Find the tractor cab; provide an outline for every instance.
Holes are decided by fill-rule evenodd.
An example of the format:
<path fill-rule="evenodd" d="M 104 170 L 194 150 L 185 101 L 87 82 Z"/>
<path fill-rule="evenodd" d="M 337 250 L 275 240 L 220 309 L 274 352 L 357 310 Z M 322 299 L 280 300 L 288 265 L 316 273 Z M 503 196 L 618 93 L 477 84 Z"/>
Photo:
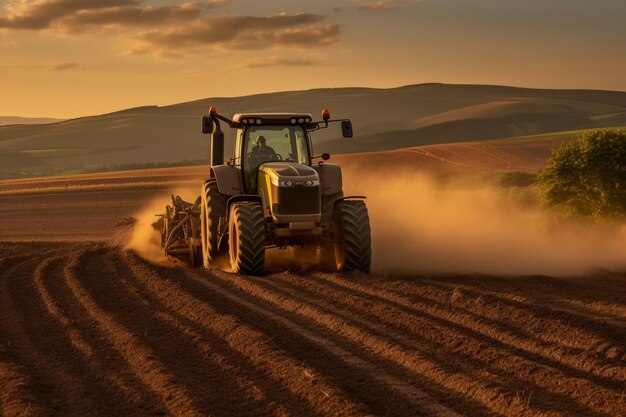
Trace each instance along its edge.
<path fill-rule="evenodd" d="M 236 114 L 232 120 L 241 125 L 237 130 L 234 148 L 234 163 L 241 167 L 243 187 L 247 193 L 257 193 L 259 182 L 259 170 L 265 164 L 275 162 L 284 162 L 283 167 L 288 163 L 309 166 L 311 165 L 311 145 L 306 126 L 312 119 L 311 114 L 278 114 L 258 113 L 256 114 Z"/>

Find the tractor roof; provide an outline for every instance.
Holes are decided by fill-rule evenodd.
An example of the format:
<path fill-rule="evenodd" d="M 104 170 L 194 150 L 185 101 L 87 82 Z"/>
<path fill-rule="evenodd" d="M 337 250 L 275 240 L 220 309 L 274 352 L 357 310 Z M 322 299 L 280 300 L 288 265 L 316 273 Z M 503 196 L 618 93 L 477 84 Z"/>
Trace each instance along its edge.
<path fill-rule="evenodd" d="M 232 120 L 237 123 L 250 124 L 261 124 L 255 121 L 260 119 L 263 124 L 297 124 L 308 123 L 313 121 L 312 115 L 308 113 L 242 113 L 238 114 L 235 114 Z M 293 122 L 294 119 L 297 122 Z"/>

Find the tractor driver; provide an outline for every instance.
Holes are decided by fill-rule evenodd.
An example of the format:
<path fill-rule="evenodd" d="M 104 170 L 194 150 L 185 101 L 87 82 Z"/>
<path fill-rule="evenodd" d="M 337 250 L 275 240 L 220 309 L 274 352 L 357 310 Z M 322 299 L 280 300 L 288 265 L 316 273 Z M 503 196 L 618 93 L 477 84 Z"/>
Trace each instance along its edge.
<path fill-rule="evenodd" d="M 265 161 L 274 159 L 276 154 L 273 148 L 266 145 L 266 138 L 262 135 L 257 138 L 257 145 L 254 146 L 251 153 L 253 158 L 257 159 L 259 161 Z"/>
<path fill-rule="evenodd" d="M 276 160 L 277 157 L 274 149 L 266 145 L 266 138 L 261 135 L 257 139 L 257 144 L 254 146 L 249 154 L 251 164 L 250 175 L 250 183 L 252 188 L 257 188 L 257 171 L 259 166 L 263 163 L 269 161 Z"/>

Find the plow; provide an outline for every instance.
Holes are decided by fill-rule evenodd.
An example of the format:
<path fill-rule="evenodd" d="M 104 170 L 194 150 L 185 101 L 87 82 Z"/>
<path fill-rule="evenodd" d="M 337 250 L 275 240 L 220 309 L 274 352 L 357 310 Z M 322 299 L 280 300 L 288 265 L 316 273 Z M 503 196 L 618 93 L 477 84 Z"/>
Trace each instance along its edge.
<path fill-rule="evenodd" d="M 318 253 L 318 262 L 342 271 L 356 270 L 369 273 L 371 264 L 371 242 L 369 218 L 364 196 L 344 196 L 341 166 L 326 162 L 331 158 L 327 152 L 316 157 L 313 152 L 311 132 L 327 128 L 334 122 L 340 123 L 343 138 L 354 137 L 350 119 L 331 120 L 330 112 L 324 108 L 321 121 L 315 121 L 309 113 L 236 113 L 232 119 L 218 113 L 215 107 L 211 107 L 208 114 L 202 117 L 202 132 L 211 135 L 211 166 L 196 201 L 189 202 L 176 195 L 171 195 L 171 202 L 159 216 L 156 226 L 160 233 L 161 246 L 165 255 L 187 261 L 192 266 L 210 268 L 220 256 L 228 257 L 233 271 L 241 274 L 262 275 L 265 271 L 265 251 L 269 248 L 309 248 Z M 226 161 L 224 155 L 224 135 L 220 123 L 225 123 L 235 131 L 233 157 Z"/>
<path fill-rule="evenodd" d="M 200 216 L 201 212 L 200 207 L 201 200 L 199 196 L 194 203 L 187 202 L 175 195 L 171 195 L 171 204 L 166 206 L 164 214 L 156 215 L 160 218 L 155 225 L 160 232 L 160 242 L 166 256 L 185 259 L 193 266 L 200 266 L 202 259 L 202 247 L 199 240 L 201 236 L 200 227 Z"/>

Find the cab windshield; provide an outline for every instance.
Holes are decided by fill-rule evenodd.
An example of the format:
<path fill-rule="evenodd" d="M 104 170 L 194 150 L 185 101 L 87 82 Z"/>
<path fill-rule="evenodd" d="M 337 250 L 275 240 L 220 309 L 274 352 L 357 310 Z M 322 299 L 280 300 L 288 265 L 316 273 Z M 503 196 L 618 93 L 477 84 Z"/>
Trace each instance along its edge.
<path fill-rule="evenodd" d="M 244 144 L 243 151 L 244 158 L 243 162 L 244 176 L 246 183 L 246 187 L 248 190 L 257 188 L 257 172 L 260 165 L 266 162 L 279 161 L 294 162 L 302 164 L 309 165 L 310 161 L 306 133 L 301 126 L 251 126 L 246 129 L 244 137 Z"/>

